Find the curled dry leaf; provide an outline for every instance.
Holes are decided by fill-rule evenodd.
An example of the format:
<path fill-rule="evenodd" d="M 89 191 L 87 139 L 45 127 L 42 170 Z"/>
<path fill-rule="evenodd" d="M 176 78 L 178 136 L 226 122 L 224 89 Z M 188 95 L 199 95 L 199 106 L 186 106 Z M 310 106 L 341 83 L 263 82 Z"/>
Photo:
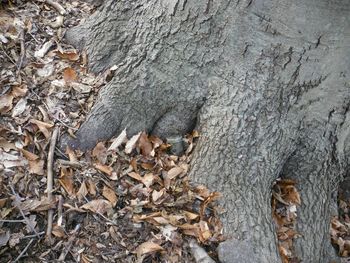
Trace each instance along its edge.
<path fill-rule="evenodd" d="M 72 61 L 77 61 L 79 58 L 79 53 L 75 50 L 66 50 L 62 52 L 58 50 L 57 49 L 56 53 L 60 58 L 65 59 Z"/>
<path fill-rule="evenodd" d="M 139 259 L 142 255 L 149 253 L 157 252 L 163 250 L 163 248 L 159 245 L 156 243 L 149 241 L 143 243 L 137 247 L 136 252 Z"/>
<path fill-rule="evenodd" d="M 46 139 L 49 139 L 50 138 L 50 134 L 49 129 L 53 127 L 54 125 L 50 123 L 46 123 L 35 119 L 31 119 L 30 122 L 36 125 L 39 129 L 44 135 Z"/>
<path fill-rule="evenodd" d="M 95 163 L 94 166 L 95 168 L 104 173 L 108 175 L 108 176 L 112 176 L 113 168 L 109 166 L 101 164 L 102 163 Z"/>
<path fill-rule="evenodd" d="M 175 178 L 179 175 L 184 171 L 181 167 L 175 167 L 171 169 L 167 172 L 168 179 L 169 178 L 171 180 Z"/>
<path fill-rule="evenodd" d="M 140 131 L 139 133 L 133 136 L 126 144 L 125 148 L 125 152 L 126 154 L 130 154 L 134 148 L 135 148 L 138 141 L 140 137 L 141 133 Z"/>
<path fill-rule="evenodd" d="M 103 142 L 99 142 L 95 147 L 93 150 L 92 155 L 93 156 L 98 159 L 101 164 L 105 164 L 107 160 L 107 150 Z"/>
<path fill-rule="evenodd" d="M 126 129 L 124 129 L 121 133 L 113 142 L 110 146 L 107 151 L 110 151 L 117 150 L 118 147 L 123 143 L 127 142 L 127 138 Z"/>
<path fill-rule="evenodd" d="M 77 193 L 77 198 L 78 196 L 79 201 L 83 200 L 84 198 L 88 193 L 88 189 L 87 189 L 85 181 L 83 181 Z"/>
<path fill-rule="evenodd" d="M 77 79 L 77 75 L 76 71 L 72 68 L 68 67 L 69 68 L 64 69 L 63 73 L 63 77 L 64 81 L 68 84 L 68 83 L 75 82 Z"/>
<path fill-rule="evenodd" d="M 117 203 L 117 197 L 115 193 L 112 189 L 105 185 L 104 186 L 102 194 L 112 205 L 114 207 Z"/>
<path fill-rule="evenodd" d="M 104 199 L 96 199 L 98 200 L 93 200 L 84 205 L 80 207 L 82 209 L 89 210 L 92 212 L 97 213 L 104 214 L 112 210 L 112 204 L 108 201 Z"/>
<path fill-rule="evenodd" d="M 6 93 L 8 94 L 2 95 L 0 97 L 0 114 L 4 114 L 11 110 L 13 106 L 12 103 L 14 98 L 12 94 Z"/>
<path fill-rule="evenodd" d="M 153 149 L 152 144 L 149 140 L 147 134 L 144 132 L 142 132 L 138 141 L 138 147 L 140 148 L 141 152 L 142 155 L 147 156 L 151 155 Z"/>

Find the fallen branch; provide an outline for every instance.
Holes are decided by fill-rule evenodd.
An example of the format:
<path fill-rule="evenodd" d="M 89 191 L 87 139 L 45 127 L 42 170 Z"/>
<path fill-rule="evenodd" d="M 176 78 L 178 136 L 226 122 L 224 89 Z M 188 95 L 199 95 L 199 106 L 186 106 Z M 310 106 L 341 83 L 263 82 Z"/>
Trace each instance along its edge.
<path fill-rule="evenodd" d="M 45 4 L 46 2 L 49 6 L 50 5 L 56 9 L 59 13 L 59 14 L 64 15 L 67 13 L 65 9 L 58 3 L 52 0 L 45 0 Z"/>
<path fill-rule="evenodd" d="M 56 127 L 53 132 L 50 143 L 50 145 L 47 162 L 47 191 L 48 199 L 50 203 L 54 200 L 52 200 L 53 182 L 53 163 L 54 153 L 56 142 L 57 141 L 59 128 L 57 127 Z M 53 220 L 53 213 L 54 213 L 53 209 L 49 209 L 51 210 L 48 210 L 48 223 L 47 228 L 46 235 L 49 241 L 51 241 L 52 226 Z"/>
<path fill-rule="evenodd" d="M 75 168 L 79 168 L 83 167 L 83 164 L 79 162 L 75 161 L 72 161 L 60 159 L 58 161 L 60 165 L 65 166 L 69 166 Z"/>
<path fill-rule="evenodd" d="M 28 249 L 31 244 L 33 243 L 34 239 L 31 239 L 28 243 L 26 247 L 24 248 L 20 254 L 13 262 L 17 262 L 21 259 Z"/>
<path fill-rule="evenodd" d="M 20 198 L 16 192 L 15 191 L 12 185 L 10 185 L 10 190 L 11 188 L 12 193 L 15 197 L 14 204 L 15 202 L 15 205 L 18 209 L 20 211 L 21 215 L 26 223 L 27 225 L 35 235 L 36 237 L 40 238 L 40 236 L 35 229 L 28 218 L 25 215 L 23 211 L 20 206 Z"/>

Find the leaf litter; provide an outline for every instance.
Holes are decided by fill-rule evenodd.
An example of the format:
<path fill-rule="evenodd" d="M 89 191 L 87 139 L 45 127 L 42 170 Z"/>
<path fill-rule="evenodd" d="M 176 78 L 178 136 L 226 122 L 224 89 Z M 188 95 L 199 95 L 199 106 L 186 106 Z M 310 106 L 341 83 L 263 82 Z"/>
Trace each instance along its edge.
<path fill-rule="evenodd" d="M 98 76 L 88 73 L 86 53 L 64 43 L 63 38 L 66 29 L 76 25 L 96 9 L 83 1 L 29 1 L 13 0 L 1 2 L 0 15 L 0 117 L 0 262 L 24 261 L 29 262 L 47 262 L 55 260 L 68 262 L 195 262 L 194 254 L 201 258 L 205 252 L 217 261 L 216 248 L 218 243 L 225 240 L 215 201 L 220 197 L 219 193 L 211 192 L 204 186 L 191 187 L 187 173 L 195 141 L 199 134 L 195 132 L 185 138 L 189 143 L 184 156 L 173 156 L 168 151 L 171 146 L 160 139 L 141 132 L 129 139 L 125 130 L 115 139 L 109 142 L 99 142 L 92 151 L 84 153 L 69 149 L 65 152 L 55 149 L 53 198 L 48 198 L 47 187 L 47 161 L 50 142 L 54 128 L 59 127 L 61 133 L 73 134 L 77 130 L 96 99 L 98 90 L 108 82 L 113 68 Z M 296 221 L 296 207 L 302 203 L 293 181 L 277 181 L 273 189 L 272 205 L 279 243 L 279 249 L 284 262 L 298 262 L 293 250 L 293 240 L 301 235 L 295 231 Z M 340 255 L 350 256 L 350 237 L 349 202 L 340 200 L 343 217 L 333 219 L 331 231 L 332 242 L 338 246 Z M 48 211 L 53 211 L 52 237 L 47 239 Z"/>

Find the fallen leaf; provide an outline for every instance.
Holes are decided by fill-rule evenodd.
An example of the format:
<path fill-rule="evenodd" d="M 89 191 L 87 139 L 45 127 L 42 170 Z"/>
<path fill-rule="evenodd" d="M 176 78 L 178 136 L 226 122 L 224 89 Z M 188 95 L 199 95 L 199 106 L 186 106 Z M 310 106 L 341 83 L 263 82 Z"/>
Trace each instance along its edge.
<path fill-rule="evenodd" d="M 127 142 L 127 138 L 126 129 L 124 129 L 121 133 L 113 142 L 110 146 L 107 151 L 117 150 L 117 149 L 122 143 Z"/>
<path fill-rule="evenodd" d="M 32 119 L 31 118 L 30 122 L 36 125 L 39 129 L 44 135 L 46 139 L 49 139 L 50 137 L 50 133 L 48 129 L 52 128 L 54 125 L 50 123 L 46 123 L 38 120 Z"/>
<path fill-rule="evenodd" d="M 31 174 L 44 175 L 44 162 L 45 164 L 44 160 L 36 160 L 32 161 L 29 161 L 29 173 Z"/>
<path fill-rule="evenodd" d="M 101 164 L 102 163 L 95 163 L 94 166 L 95 168 L 104 173 L 108 175 L 109 176 L 111 176 L 113 171 L 113 168 L 109 166 Z"/>
<path fill-rule="evenodd" d="M 17 102 L 17 103 L 13 109 L 12 112 L 12 117 L 16 117 L 23 113 L 25 111 L 27 103 L 27 100 L 22 98 Z"/>
<path fill-rule="evenodd" d="M 97 158 L 101 164 L 105 164 L 107 160 L 107 151 L 106 147 L 105 147 L 103 142 L 99 142 L 95 147 L 93 150 L 92 155 L 93 156 Z"/>
<path fill-rule="evenodd" d="M 85 181 L 83 181 L 77 193 L 77 198 L 78 196 L 79 201 L 83 200 L 86 195 L 88 194 L 88 190 L 86 186 Z M 96 192 L 95 193 L 96 195 Z"/>
<path fill-rule="evenodd" d="M 181 167 L 175 167 L 171 169 L 167 172 L 167 175 L 169 178 L 171 180 L 175 178 L 179 175 L 184 171 Z"/>
<path fill-rule="evenodd" d="M 163 248 L 159 245 L 153 242 L 149 241 L 143 243 L 137 247 L 136 252 L 139 259 L 142 255 L 149 253 L 151 253 L 163 250 Z"/>
<path fill-rule="evenodd" d="M 65 59 L 72 61 L 77 61 L 79 58 L 79 53 L 75 50 L 66 50 L 62 52 L 61 52 L 57 50 L 56 53 L 60 58 Z"/>
<path fill-rule="evenodd" d="M 63 74 L 63 78 L 66 83 L 68 83 L 73 82 L 77 80 L 77 75 L 76 71 L 72 68 L 68 67 L 69 68 L 64 69 Z"/>
<path fill-rule="evenodd" d="M 152 144 L 149 140 L 147 134 L 144 132 L 142 132 L 139 138 L 138 143 L 138 147 L 140 148 L 141 152 L 141 154 L 145 156 L 149 156 L 151 153 L 153 149 Z"/>
<path fill-rule="evenodd" d="M 98 200 L 93 200 L 84 205 L 80 207 L 82 209 L 89 210 L 92 212 L 97 213 L 104 214 L 111 210 L 112 210 L 112 204 L 108 201 L 104 199 L 96 199 Z"/>
<path fill-rule="evenodd" d="M 113 207 L 116 205 L 117 201 L 117 197 L 114 191 L 110 188 L 105 185 L 104 186 L 102 194 L 108 201 L 110 201 Z"/>
<path fill-rule="evenodd" d="M 134 148 L 135 148 L 141 134 L 141 132 L 139 132 L 139 133 L 133 136 L 126 144 L 125 148 L 125 152 L 126 154 L 130 154 Z"/>
<path fill-rule="evenodd" d="M 1 95 L 0 98 L 0 114 L 2 114 L 6 113 L 11 110 L 13 106 L 12 107 L 13 100 L 14 98 L 12 94 L 6 93 L 5 95 Z"/>

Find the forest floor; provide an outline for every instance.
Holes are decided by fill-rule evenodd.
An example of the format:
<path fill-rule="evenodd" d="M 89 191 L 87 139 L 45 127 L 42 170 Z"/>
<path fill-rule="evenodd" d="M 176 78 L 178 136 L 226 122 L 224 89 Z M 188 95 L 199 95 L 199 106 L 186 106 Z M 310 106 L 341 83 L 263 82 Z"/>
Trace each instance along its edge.
<path fill-rule="evenodd" d="M 63 37 L 66 29 L 76 25 L 95 11 L 95 7 L 81 1 L 54 0 L 6 1 L 2 0 L 0 10 L 0 262 L 194 262 L 208 255 L 217 262 L 216 246 L 225 239 L 219 217 L 223 210 L 216 201 L 221 193 L 211 192 L 204 186 L 192 186 L 187 175 L 191 154 L 199 134 L 195 131 L 184 138 L 184 142 L 187 146 L 183 156 L 171 155 L 171 145 L 159 139 L 141 132 L 130 138 L 123 132 L 110 141 L 98 143 L 92 151 L 82 152 L 57 147 L 60 136 L 67 133 L 73 136 L 91 108 L 101 87 L 110 81 L 113 69 L 96 76 L 88 72 L 87 55 L 66 44 Z M 285 180 L 276 182 L 272 190 L 272 202 L 280 252 L 284 263 L 298 261 L 293 252 L 293 240 L 303 234 L 296 231 L 297 208 L 302 202 L 297 190 L 296 182 Z M 330 237 L 342 256 L 350 256 L 350 200 L 339 200 L 341 217 L 333 219 Z"/>

